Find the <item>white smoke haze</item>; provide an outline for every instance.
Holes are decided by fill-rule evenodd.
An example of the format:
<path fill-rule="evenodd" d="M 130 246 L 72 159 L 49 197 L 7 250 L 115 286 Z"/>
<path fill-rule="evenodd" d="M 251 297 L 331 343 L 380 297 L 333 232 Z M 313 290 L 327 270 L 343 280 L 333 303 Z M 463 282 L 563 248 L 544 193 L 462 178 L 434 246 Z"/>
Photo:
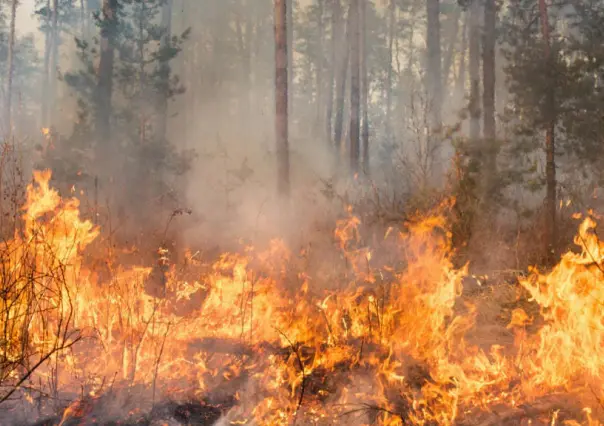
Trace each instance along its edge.
<path fill-rule="evenodd" d="M 408 414 L 428 381 L 438 404 L 453 394 L 453 381 L 478 373 L 463 363 L 475 356 L 485 377 L 473 397 L 486 407 L 490 389 L 504 382 L 512 389 L 529 375 L 516 365 L 504 374 L 490 350 L 501 346 L 512 352 L 516 330 L 506 327 L 513 310 L 527 294 L 517 283 L 529 264 L 542 262 L 545 161 L 541 135 L 526 137 L 515 129 L 530 109 L 515 108 L 508 84 L 507 59 L 497 45 L 495 103 L 497 123 L 496 160 L 491 166 L 501 188 L 502 198 L 483 193 L 488 183 L 473 161 L 482 167 L 490 147 L 485 138 L 471 139 L 468 11 L 461 9 L 457 0 L 440 0 L 440 50 L 443 59 L 441 127 L 433 126 L 434 115 L 425 0 L 396 1 L 395 26 L 390 35 L 389 1 L 369 1 L 366 24 L 368 82 L 369 169 L 354 176 L 350 168 L 351 76 L 348 70 L 342 106 L 333 100 L 331 135 L 326 136 L 328 77 L 333 77 L 333 98 L 340 78 L 340 65 L 353 37 L 338 39 L 332 59 L 330 0 L 294 0 L 294 71 L 289 122 L 290 197 L 278 196 L 273 5 L 271 0 L 172 0 L 171 32 L 175 37 L 191 29 L 170 69 L 185 89 L 167 104 L 167 139 L 191 166 L 184 174 L 168 172 L 141 154 L 124 167 L 125 150 L 104 161 L 96 157 L 94 133 L 82 131 L 82 122 L 94 123 L 95 107 L 82 119 L 79 101 L 92 93 L 69 84 L 69 74 L 86 70 L 74 37 L 86 41 L 94 52 L 90 77 L 99 72 L 100 31 L 88 9 L 88 19 L 61 23 L 54 94 L 47 120 L 41 114 L 48 38 L 37 10 L 47 1 L 20 0 L 17 19 L 17 67 L 13 89 L 13 132 L 4 154 L 0 152 L 0 236 L 10 240 L 23 226 L 4 224 L 23 215 L 24 188 L 34 169 L 58 164 L 54 183 L 64 197 L 78 197 L 83 217 L 100 226 L 100 238 L 77 258 L 94 265 L 88 275 L 77 278 L 74 297 L 91 281 L 98 280 L 99 306 L 79 307 L 82 318 L 90 309 L 94 327 L 76 347 L 62 353 L 35 384 L 32 378 L 0 411 L 0 424 L 25 426 L 127 423 L 161 425 L 258 423 L 253 410 L 285 407 L 300 425 L 320 412 L 314 403 L 333 408 L 342 424 L 357 426 L 377 423 L 388 407 Z M 582 159 L 559 150 L 558 161 L 560 240 L 570 241 L 568 220 L 575 211 L 602 207 L 597 165 L 580 167 Z M 112 118 L 115 132 L 106 145 L 146 147 L 145 132 L 159 126 L 157 117 L 125 108 L 135 89 L 116 83 L 130 78 L 115 71 L 113 101 L 123 114 Z M 452 205 L 444 214 L 450 223 L 436 225 L 417 241 L 403 232 L 440 205 Z M 288 326 L 299 322 L 326 340 L 290 341 L 275 325 L 289 312 Z M 339 345 L 351 352 L 343 367 L 324 372 L 315 354 L 339 356 Z M 434 353 L 422 354 L 425 341 L 406 341 L 407 336 L 434 326 Z M 226 253 L 250 255 L 243 268 L 218 266 Z M 336 231 L 355 215 L 361 222 L 344 243 Z M 154 178 L 161 175 L 167 189 L 151 201 L 145 199 Z M 289 250 L 268 261 L 261 259 L 277 239 Z M 342 115 L 342 146 L 338 153 L 333 135 L 338 108 Z M 351 314 L 370 331 L 352 340 Z M 66 2 L 66 10 L 79 12 L 81 3 L 96 9 L 103 1 Z M 136 371 L 138 349 L 146 347 L 145 371 Z M 254 335 L 249 312 L 266 314 Z M 399 317 L 415 309 L 420 313 L 400 329 Z M 297 368 L 301 349 L 309 350 L 307 370 Z M 225 315 L 206 324 L 201 318 L 212 309 Z M 396 331 L 393 342 L 383 341 L 384 324 Z M 253 287 L 274 278 L 274 292 Z M 427 322 L 427 305 L 443 311 Z M 382 318 L 390 300 L 397 303 L 390 318 Z M 539 306 L 533 303 L 529 315 L 539 324 Z M 220 341 L 225 323 L 237 330 Z M 154 101 L 143 98 L 140 110 L 155 108 Z M 81 170 L 71 159 L 81 159 L 92 170 Z M 506 2 L 498 15 L 503 22 L 511 2 Z M 119 51 L 115 63 L 127 63 L 127 54 Z M 158 303 L 148 309 L 140 294 Z M 163 354 L 165 340 L 176 355 Z M 59 375 L 64 381 L 58 389 L 52 388 Z M 89 360 L 90 371 L 75 359 Z M 5 40 L 0 37 L 0 54 L 4 55 Z M 147 181 L 136 180 L 138 167 Z M 30 389 L 50 389 L 47 396 Z M 454 340 L 464 331 L 468 341 Z M 340 0 L 346 15 L 349 0 Z M 97 359 L 112 359 L 98 368 Z M 191 341 L 176 333 L 190 332 Z"/>

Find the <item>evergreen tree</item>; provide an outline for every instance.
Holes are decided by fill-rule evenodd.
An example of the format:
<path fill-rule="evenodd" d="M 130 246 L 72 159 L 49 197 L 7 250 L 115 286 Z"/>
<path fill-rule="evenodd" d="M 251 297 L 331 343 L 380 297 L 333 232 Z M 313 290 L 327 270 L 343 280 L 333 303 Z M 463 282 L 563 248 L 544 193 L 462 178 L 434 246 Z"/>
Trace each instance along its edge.
<path fill-rule="evenodd" d="M 88 172 L 101 177 L 106 188 L 113 188 L 117 203 L 130 205 L 132 215 L 143 215 L 152 205 L 167 206 L 176 195 L 171 182 L 173 177 L 186 171 L 192 155 L 177 152 L 166 138 L 161 123 L 167 113 L 163 102 L 185 92 L 177 75 L 166 71 L 181 51 L 190 31 L 170 37 L 169 43 L 164 40 L 168 28 L 161 25 L 160 17 L 165 0 L 124 0 L 113 4 L 110 10 L 97 13 L 95 19 L 103 37 L 107 38 L 115 50 L 110 76 L 104 76 L 102 67 L 97 71 L 94 65 L 95 59 L 104 53 L 102 43 L 77 40 L 79 56 L 83 66 L 80 71 L 67 74 L 65 80 L 79 97 L 80 119 L 71 138 L 72 142 L 81 144 L 86 140 L 93 140 L 97 149 L 91 146 L 82 148 L 91 152 L 106 152 L 94 162 L 88 161 Z M 95 126 L 91 121 L 98 114 L 109 113 L 107 120 L 96 121 L 97 131 L 93 133 Z M 98 149 L 104 144 L 115 144 L 113 149 Z M 110 141 L 98 136 L 108 135 L 107 128 L 111 128 Z M 119 180 L 109 183 L 110 176 L 117 176 Z M 99 96 L 109 101 L 99 104 Z M 102 84 L 102 78 L 109 79 L 107 84 Z M 108 111 L 97 111 L 101 107 Z"/>

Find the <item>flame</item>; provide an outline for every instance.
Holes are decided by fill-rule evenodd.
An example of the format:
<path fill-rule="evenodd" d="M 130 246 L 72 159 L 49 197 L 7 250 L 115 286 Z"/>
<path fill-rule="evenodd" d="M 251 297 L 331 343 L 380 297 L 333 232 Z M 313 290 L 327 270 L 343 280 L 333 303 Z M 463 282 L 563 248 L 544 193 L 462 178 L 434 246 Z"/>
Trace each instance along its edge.
<path fill-rule="evenodd" d="M 164 398 L 175 400 L 202 400 L 222 392 L 232 396 L 233 403 L 224 409 L 224 421 L 231 424 L 288 425 L 298 420 L 305 424 L 378 423 L 382 425 L 425 424 L 453 425 L 501 406 L 508 407 L 516 417 L 525 405 L 560 392 L 595 408 L 594 397 L 603 393 L 604 361 L 600 355 L 604 328 L 603 247 L 595 232 L 595 219 L 585 219 L 575 240 L 582 252 L 567 252 L 556 267 L 546 274 L 534 269 L 521 283 L 541 312 L 532 314 L 516 307 L 507 328 L 515 333 L 515 344 L 478 345 L 467 338 L 476 328 L 481 308 L 462 292 L 464 279 L 471 278 L 467 265 L 456 269 L 445 212 L 449 202 L 431 214 L 409 221 L 402 232 L 390 227 L 383 239 L 397 243 L 390 254 L 392 262 L 384 262 L 379 249 L 365 245 L 360 220 L 349 208 L 348 216 L 337 222 L 333 235 L 341 263 L 334 274 L 307 268 L 307 250 L 296 254 L 282 240 L 274 240 L 264 249 L 249 247 L 238 253 L 224 253 L 214 261 L 206 264 L 198 253 L 187 252 L 186 270 L 170 263 L 167 248 L 158 249 L 159 262 L 155 267 L 123 266 L 108 254 L 101 267 L 91 258 L 102 251 L 102 231 L 80 216 L 78 200 L 62 198 L 50 185 L 51 172 L 36 172 L 23 209 L 23 228 L 1 247 L 4 297 L 0 298 L 1 357 L 14 367 L 0 385 L 0 392 L 23 384 L 25 375 L 33 383 L 51 383 L 57 394 L 71 395 L 77 400 L 64 411 L 62 423 L 89 415 L 104 396 L 119 389 L 138 390 L 137 406 L 125 411 L 134 414 Z M 527 417 L 543 417 L 548 424 L 599 424 L 593 408 L 586 409 L 571 422 L 561 405 Z M 27 373 L 21 366 L 39 363 L 39 368 Z"/>

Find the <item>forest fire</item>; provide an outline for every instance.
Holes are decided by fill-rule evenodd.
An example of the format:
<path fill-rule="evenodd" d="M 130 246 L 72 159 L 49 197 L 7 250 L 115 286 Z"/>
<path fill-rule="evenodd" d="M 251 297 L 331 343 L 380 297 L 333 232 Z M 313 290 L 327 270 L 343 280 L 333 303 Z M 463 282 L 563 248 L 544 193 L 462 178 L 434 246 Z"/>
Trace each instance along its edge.
<path fill-rule="evenodd" d="M 169 401 L 184 413 L 202 413 L 194 419 L 183 417 L 186 424 L 356 424 L 516 424 L 526 419 L 539 424 L 598 424 L 604 363 L 599 355 L 604 335 L 602 250 L 592 218 L 584 221 L 575 240 L 582 253 L 567 253 L 548 275 L 533 271 L 520 283 L 542 310 L 531 315 L 517 307 L 510 315 L 509 326 L 516 338 L 484 348 L 469 341 L 481 303 L 463 296 L 463 280 L 468 278 L 467 268 L 455 269 L 451 262 L 450 238 L 443 215 L 423 218 L 398 236 L 404 268 L 373 267 L 371 252 L 354 241 L 360 222 L 353 216 L 338 223 L 334 235 L 351 273 L 330 290 L 310 271 L 304 271 L 283 243 L 276 241 L 264 252 L 248 248 L 243 254 L 225 254 L 208 266 L 189 256 L 186 274 L 173 265 L 165 276 L 163 297 L 149 295 L 151 268 L 110 266 L 109 278 L 104 278 L 86 256 L 101 231 L 80 217 L 76 199 L 64 200 L 49 186 L 50 172 L 38 173 L 29 188 L 22 231 L 2 246 L 2 398 L 20 410 L 45 412 L 71 399 L 56 425 L 120 422 L 139 424 L 161 414 L 178 418 L 163 401 Z"/>

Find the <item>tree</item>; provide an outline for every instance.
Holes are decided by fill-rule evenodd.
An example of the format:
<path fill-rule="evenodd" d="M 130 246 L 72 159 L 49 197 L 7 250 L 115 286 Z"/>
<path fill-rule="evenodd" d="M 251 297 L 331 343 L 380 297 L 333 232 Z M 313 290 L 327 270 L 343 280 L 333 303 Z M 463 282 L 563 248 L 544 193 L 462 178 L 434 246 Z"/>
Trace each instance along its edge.
<path fill-rule="evenodd" d="M 78 72 L 65 73 L 65 81 L 78 97 L 80 108 L 79 119 L 69 140 L 80 149 L 71 151 L 63 160 L 79 165 L 80 170 L 98 177 L 101 189 L 122 212 L 123 219 L 137 217 L 137 222 L 131 230 L 138 231 L 141 218 L 145 218 L 145 226 L 154 229 L 161 217 L 157 212 L 177 203 L 180 194 L 174 190 L 174 179 L 186 172 L 193 157 L 191 153 L 180 153 L 166 137 L 165 119 L 168 102 L 185 91 L 178 76 L 170 71 L 172 62 L 182 50 L 182 46 L 188 37 L 188 29 L 165 40 L 170 29 L 166 24 L 170 15 L 163 0 L 131 0 L 124 2 L 105 0 L 102 11 L 95 18 L 101 34 L 100 48 L 83 40 L 77 40 L 82 67 Z"/>
<path fill-rule="evenodd" d="M 346 91 L 346 87 L 350 56 L 350 49 L 348 44 L 350 28 L 351 8 L 349 8 L 348 16 L 346 22 L 346 27 L 343 33 L 344 35 L 342 42 L 344 48 L 342 49 L 343 53 L 340 57 L 336 80 L 336 93 L 335 102 L 336 112 L 334 124 L 334 144 L 336 151 L 336 157 L 338 162 L 341 154 L 344 112 L 344 107 Z"/>
<path fill-rule="evenodd" d="M 441 53 L 440 28 L 440 0 L 426 0 L 427 24 L 427 89 L 429 100 L 431 115 L 431 127 L 436 130 L 441 126 L 442 116 L 441 118 L 442 98 L 442 76 Z"/>
<path fill-rule="evenodd" d="M 360 0 L 361 2 L 360 16 L 361 36 L 360 44 L 361 56 L 361 64 L 362 92 L 361 101 L 363 114 L 362 127 L 362 148 L 363 170 L 364 174 L 369 174 L 369 114 L 368 110 L 369 90 L 369 79 L 367 62 L 368 58 L 367 33 L 367 0 Z"/>
<path fill-rule="evenodd" d="M 278 171 L 277 175 L 278 185 L 278 191 L 281 196 L 288 197 L 290 192 L 289 167 L 288 126 L 288 56 L 287 49 L 288 45 L 287 38 L 287 13 L 286 0 L 274 0 L 274 26 L 275 48 L 275 106 L 276 110 L 275 127 L 277 150 Z"/>
<path fill-rule="evenodd" d="M 85 16 L 85 4 L 80 1 L 80 6 L 76 6 L 76 0 L 35 0 L 35 12 L 40 21 L 39 29 L 44 35 L 44 57 L 42 98 L 40 103 L 42 125 L 47 127 L 56 121 L 54 115 L 57 109 L 51 107 L 57 103 L 61 46 L 65 39 L 73 40 L 74 36 L 80 39 L 86 39 L 85 31 L 83 20 Z"/>
<path fill-rule="evenodd" d="M 44 20 L 43 31 L 45 35 L 44 60 L 43 78 L 42 107 L 42 125 L 47 128 L 49 124 L 49 101 L 50 69 L 52 46 L 53 41 L 51 19 L 51 0 L 46 0 L 46 3 L 43 16 L 44 16 Z"/>
<path fill-rule="evenodd" d="M 484 9 L 483 52 L 483 136 L 486 150 L 486 154 L 482 172 L 484 184 L 485 201 L 489 201 L 493 199 L 497 160 L 496 141 L 495 103 L 496 73 L 495 53 L 496 39 L 496 0 L 485 0 Z"/>
<path fill-rule="evenodd" d="M 351 61 L 350 65 L 351 69 L 351 83 L 350 98 L 351 102 L 350 119 L 350 130 L 349 134 L 350 140 L 350 168 L 353 173 L 358 173 L 360 154 L 360 64 L 361 60 L 360 47 L 360 41 L 361 37 L 359 13 L 360 5 L 360 0 L 351 0 L 350 11 L 351 33 L 352 37 L 350 41 Z"/>
<path fill-rule="evenodd" d="M 546 165 L 546 200 L 545 204 L 546 214 L 546 241 L 548 254 L 547 259 L 554 260 L 554 251 L 557 238 L 556 207 L 556 186 L 555 141 L 555 131 L 557 123 L 556 100 L 553 83 L 548 89 L 546 93 L 545 116 L 546 120 L 545 139 Z M 541 28 L 544 44 L 546 64 L 550 65 L 550 70 L 554 68 L 552 62 L 550 33 L 548 13 L 548 9 L 545 0 L 539 0 L 539 8 L 540 12 Z"/>
<path fill-rule="evenodd" d="M 325 113 L 326 133 L 327 141 L 331 144 L 333 140 L 333 117 L 334 95 L 334 90 L 338 47 L 338 40 L 340 36 L 341 19 L 341 6 L 339 0 L 331 0 L 331 43 L 330 62 L 328 68 L 326 109 Z"/>
<path fill-rule="evenodd" d="M 11 3 L 10 26 L 8 42 L 8 48 L 7 73 L 5 89 L 5 101 L 4 108 L 5 116 L 4 121 L 6 132 L 9 138 L 12 134 L 12 129 L 13 125 L 12 118 L 12 102 L 13 80 L 15 61 L 15 37 L 16 15 L 18 0 L 12 0 Z"/>
<path fill-rule="evenodd" d="M 159 112 L 158 123 L 158 136 L 163 140 L 166 136 L 169 92 L 170 88 L 170 73 L 171 75 L 170 65 L 171 55 L 164 55 L 159 65 L 159 82 L 160 86 L 158 92 L 158 108 Z M 173 0 L 164 0 L 161 15 L 161 25 L 164 33 L 161 39 L 161 50 L 166 51 L 171 49 L 172 37 L 171 25 L 172 19 L 172 8 Z"/>
<path fill-rule="evenodd" d="M 59 39 L 60 35 L 59 28 L 59 0 L 53 0 L 52 4 L 51 21 L 51 39 L 49 69 L 48 68 L 49 77 L 48 102 L 51 107 L 50 111 L 50 120 L 53 121 L 55 108 L 52 108 L 56 101 L 56 86 L 59 61 Z"/>
<path fill-rule="evenodd" d="M 386 142 L 391 145 L 392 142 L 392 96 L 393 78 L 394 56 L 394 48 L 396 20 L 396 4 L 395 0 L 390 0 L 388 7 L 388 57 L 387 80 L 385 89 L 386 95 L 386 115 L 385 130 Z"/>
<path fill-rule="evenodd" d="M 469 104 L 470 124 L 470 140 L 477 141 L 480 136 L 480 118 L 481 114 L 480 105 L 480 5 L 479 0 L 470 0 L 469 11 L 469 64 L 470 86 Z"/>
<path fill-rule="evenodd" d="M 495 56 L 496 34 L 496 0 L 485 0 L 484 13 L 483 52 L 483 105 L 484 117 L 483 130 L 484 138 L 492 142 L 496 138 L 495 119 Z"/>
<path fill-rule="evenodd" d="M 101 13 L 103 18 L 99 20 L 101 37 L 100 48 L 100 60 L 98 68 L 98 72 L 96 118 L 96 129 L 99 140 L 97 142 L 101 159 L 109 160 L 118 153 L 111 147 L 116 143 L 111 138 L 110 118 L 112 110 L 111 102 L 113 90 L 114 56 L 118 21 L 118 0 L 103 0 L 103 4 Z M 100 150 L 101 146 L 105 148 Z"/>
<path fill-rule="evenodd" d="M 288 94 L 288 120 L 292 117 L 293 111 L 293 102 L 294 98 L 293 94 L 294 86 L 294 61 L 293 57 L 294 51 L 294 17 L 293 13 L 294 7 L 294 0 L 286 0 L 286 13 L 287 49 L 288 88 L 289 93 Z"/>

